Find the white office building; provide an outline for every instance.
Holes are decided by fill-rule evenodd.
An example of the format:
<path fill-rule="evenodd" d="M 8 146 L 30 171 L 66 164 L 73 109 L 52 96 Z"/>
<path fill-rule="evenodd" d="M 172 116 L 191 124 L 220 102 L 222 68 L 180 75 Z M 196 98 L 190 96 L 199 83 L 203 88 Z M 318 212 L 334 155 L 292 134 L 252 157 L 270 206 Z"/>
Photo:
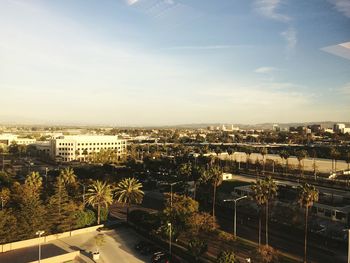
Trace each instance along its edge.
<path fill-rule="evenodd" d="M 12 144 L 13 143 L 15 143 L 19 145 L 29 145 L 35 143 L 36 141 L 35 139 L 25 138 L 21 138 L 17 136 L 19 135 L 11 134 L 0 134 L 0 143 L 4 144 L 8 146 Z"/>
<path fill-rule="evenodd" d="M 61 158 L 61 160 L 66 162 L 75 160 L 84 161 L 88 160 L 90 156 L 103 150 L 110 150 L 116 153 L 119 159 L 126 154 L 127 147 L 126 140 L 120 139 L 116 136 L 98 135 L 70 135 L 68 136 L 60 136 L 50 141 L 51 148 L 50 152 L 51 158 Z"/>

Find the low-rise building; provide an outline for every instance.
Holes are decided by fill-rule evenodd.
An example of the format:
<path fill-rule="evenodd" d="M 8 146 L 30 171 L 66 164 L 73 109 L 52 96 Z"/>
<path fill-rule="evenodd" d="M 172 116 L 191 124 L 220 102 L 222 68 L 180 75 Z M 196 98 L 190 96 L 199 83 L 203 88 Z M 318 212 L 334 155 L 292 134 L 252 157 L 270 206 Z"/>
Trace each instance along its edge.
<path fill-rule="evenodd" d="M 66 162 L 76 160 L 83 161 L 87 161 L 93 154 L 98 153 L 102 151 L 110 151 L 115 152 L 119 159 L 126 154 L 127 150 L 127 145 L 126 140 L 117 138 L 119 136 L 101 135 L 71 135 L 67 136 L 61 136 L 54 139 L 50 140 L 50 155 L 53 159 L 58 157 Z"/>
<path fill-rule="evenodd" d="M 0 143 L 4 144 L 8 146 L 12 144 L 13 143 L 15 143 L 19 145 L 29 145 L 35 143 L 36 141 L 35 139 L 27 138 L 22 138 L 17 135 L 13 134 L 1 134 L 0 137 Z"/>

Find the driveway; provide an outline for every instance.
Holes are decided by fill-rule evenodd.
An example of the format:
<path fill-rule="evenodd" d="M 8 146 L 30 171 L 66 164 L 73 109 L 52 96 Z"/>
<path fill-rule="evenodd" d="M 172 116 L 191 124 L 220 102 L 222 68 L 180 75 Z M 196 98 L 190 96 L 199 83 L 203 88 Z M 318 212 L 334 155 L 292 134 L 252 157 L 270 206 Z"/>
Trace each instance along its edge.
<path fill-rule="evenodd" d="M 133 248 L 136 243 L 142 238 L 131 229 L 123 226 L 113 230 L 98 232 L 97 231 L 66 238 L 64 238 L 42 245 L 42 258 L 59 255 L 68 252 L 79 250 L 81 251 L 81 255 L 79 259 L 76 259 L 76 262 L 94 262 L 91 258 L 91 252 L 96 251 L 95 237 L 99 234 L 103 234 L 104 238 L 104 243 L 100 249 L 100 259 L 95 262 L 108 263 L 112 263 L 116 262 L 121 263 L 134 263 L 149 262 L 149 257 L 145 257 L 138 254 Z M 37 260 L 38 258 L 38 246 L 31 247 L 15 250 L 4 253 L 0 253 L 0 262 L 22 263 Z"/>

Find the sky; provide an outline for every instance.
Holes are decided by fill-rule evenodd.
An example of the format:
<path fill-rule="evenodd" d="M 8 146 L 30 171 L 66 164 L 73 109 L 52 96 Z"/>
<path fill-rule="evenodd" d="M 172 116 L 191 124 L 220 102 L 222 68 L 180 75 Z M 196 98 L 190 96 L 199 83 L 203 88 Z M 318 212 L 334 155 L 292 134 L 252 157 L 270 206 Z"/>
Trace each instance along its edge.
<path fill-rule="evenodd" d="M 237 123 L 252 124 L 270 122 L 350 121 L 350 12 L 350 0 L 132 0 L 0 0 L 0 122 L 44 124 L 79 124 L 127 126 L 187 124 L 194 123 Z"/>

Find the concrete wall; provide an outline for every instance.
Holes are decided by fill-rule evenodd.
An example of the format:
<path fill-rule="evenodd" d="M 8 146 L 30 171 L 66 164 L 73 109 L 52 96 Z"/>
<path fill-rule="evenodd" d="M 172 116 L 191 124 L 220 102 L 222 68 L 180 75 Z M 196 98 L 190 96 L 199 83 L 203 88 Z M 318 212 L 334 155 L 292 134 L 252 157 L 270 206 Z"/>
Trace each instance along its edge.
<path fill-rule="evenodd" d="M 50 235 L 41 237 L 42 238 L 36 238 L 25 240 L 9 243 L 0 245 L 0 253 L 1 253 L 17 249 L 38 245 L 40 240 L 40 243 L 48 243 L 48 242 L 67 237 L 75 236 L 81 234 L 92 232 L 96 231 L 99 228 L 105 226 L 102 224 L 100 225 L 94 226 L 80 229 L 67 232 Z"/>
<path fill-rule="evenodd" d="M 65 262 L 73 260 L 80 255 L 80 251 L 75 251 L 73 252 L 72 252 L 57 256 L 43 259 L 40 260 L 41 263 L 50 263 Z M 28 262 L 31 263 L 37 263 L 39 262 L 38 260 L 36 261 Z"/>

